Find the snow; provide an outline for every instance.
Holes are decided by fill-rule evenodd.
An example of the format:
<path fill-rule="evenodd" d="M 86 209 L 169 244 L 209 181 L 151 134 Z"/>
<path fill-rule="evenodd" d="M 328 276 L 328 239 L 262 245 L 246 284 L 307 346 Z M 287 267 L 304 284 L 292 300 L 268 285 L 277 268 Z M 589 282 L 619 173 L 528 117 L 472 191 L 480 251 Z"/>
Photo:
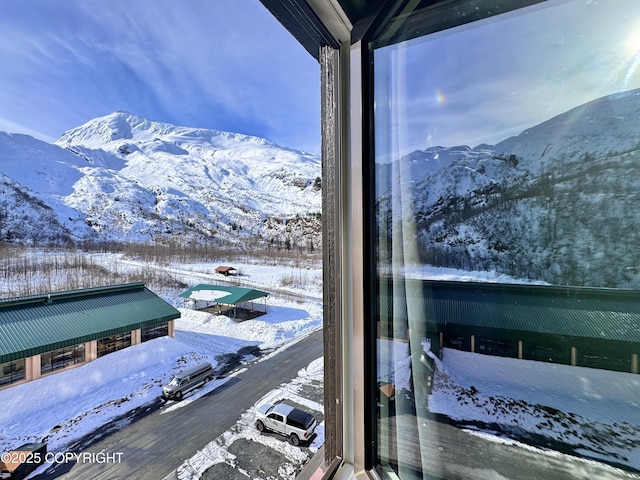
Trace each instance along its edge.
<path fill-rule="evenodd" d="M 439 373 L 447 376 L 457 385 L 467 389 L 473 386 L 479 391 L 509 393 L 509 397 L 515 400 L 523 400 L 533 404 L 545 405 L 567 413 L 571 412 L 577 415 L 602 423 L 624 422 L 636 418 L 640 402 L 638 395 L 640 384 L 640 377 L 634 374 L 555 364 L 490 356 L 482 356 L 480 362 L 476 361 L 479 355 L 445 348 L 442 360 L 445 370 Z M 461 418 L 470 414 L 459 411 L 453 412 L 451 403 L 446 401 L 446 396 L 440 393 L 431 397 L 430 406 L 439 411 L 448 409 L 452 418 Z M 488 421 L 492 419 L 502 423 L 501 415 L 484 416 L 473 415 L 479 419 Z M 448 406 L 443 405 L 443 399 Z"/>
<path fill-rule="evenodd" d="M 199 290 L 192 292 L 189 296 L 189 298 L 194 300 L 209 301 L 214 301 L 229 295 L 229 292 L 220 290 Z"/>
<path fill-rule="evenodd" d="M 101 358 L 78 367 L 0 391 L 0 404 L 4 405 L 0 413 L 0 451 L 7 451 L 24 443 L 47 440 L 51 451 L 57 451 L 113 419 L 129 411 L 146 404 L 158 397 L 162 383 L 169 378 L 171 372 L 177 370 L 177 359 L 192 357 L 192 353 L 187 346 L 168 338 L 159 338 Z"/>
<path fill-rule="evenodd" d="M 177 292 L 161 292 L 161 296 L 178 307 L 183 315 L 176 322 L 176 338 L 159 338 L 32 382 L 0 390 L 0 451 L 7 451 L 24 443 L 46 440 L 50 451 L 63 452 L 80 439 L 106 424 L 117 420 L 123 426 L 130 422 L 131 411 L 155 401 L 172 374 L 198 362 L 208 361 L 217 367 L 219 355 L 237 352 L 246 346 L 257 346 L 265 352 L 259 359 L 270 358 L 322 326 L 321 271 L 312 268 L 252 265 L 248 262 L 234 264 L 241 274 L 231 280 L 240 284 L 267 290 L 283 290 L 282 279 L 294 275 L 301 282 L 288 285 L 285 294 L 270 294 L 267 315 L 238 323 L 224 316 L 186 308 Z M 434 389 L 428 400 L 430 412 L 445 415 L 461 423 L 485 422 L 500 425 L 504 431 L 477 430 L 479 434 L 496 441 L 518 443 L 504 434 L 512 427 L 563 442 L 585 457 L 615 462 L 633 469 L 640 469 L 640 418 L 638 414 L 640 375 L 481 355 L 444 348 L 442 359 L 435 359 Z M 253 426 L 255 411 L 251 409 L 242 414 L 233 428 L 198 451 L 178 469 L 182 479 L 198 478 L 208 467 L 221 462 L 234 463 L 233 456 L 228 450 L 229 445 L 242 438 L 271 446 L 296 462 L 306 462 L 299 450 L 276 438 L 258 435 Z M 391 361 L 380 362 L 379 381 L 394 382 L 397 391 L 411 388 L 411 360 L 407 343 L 380 339 L 380 356 Z M 254 407 L 286 398 L 315 411 L 323 412 L 323 406 L 300 395 L 301 388 L 310 381 L 323 378 L 321 358 L 300 371 L 297 378 L 255 401 Z M 230 279 L 212 273 L 214 266 L 203 263 L 160 266 L 176 278 L 189 284 L 222 282 Z M 480 273 L 415 268 L 411 272 L 419 279 L 437 273 L 450 280 L 504 281 L 504 277 L 485 272 Z M 214 380 L 179 402 L 166 406 L 164 413 L 183 407 L 227 382 L 233 376 Z M 120 271 L 139 268 L 138 262 L 111 255 L 93 255 L 95 259 Z M 324 441 L 324 424 L 319 424 L 311 451 L 317 450 Z M 561 453 L 540 449 L 540 455 L 557 455 Z M 426 343 L 423 350 L 433 358 Z M 256 360 L 249 355 L 244 362 Z"/>
<path fill-rule="evenodd" d="M 287 302 L 274 297 L 269 300 L 268 313 L 254 319 L 238 322 L 224 315 L 214 315 L 200 311 L 180 309 L 182 316 L 179 321 L 176 333 L 176 339 L 201 351 L 209 351 L 212 355 L 235 352 L 241 348 L 250 345 L 259 345 L 263 349 L 276 348 L 295 339 L 299 336 L 304 336 L 321 327 L 322 310 L 321 305 L 316 302 L 309 302 L 308 308 L 295 308 L 288 306 Z"/>
<path fill-rule="evenodd" d="M 308 454 L 303 451 L 276 437 L 261 435 L 254 426 L 256 417 L 255 412 L 256 408 L 266 403 L 273 404 L 285 400 L 302 405 L 310 411 L 324 412 L 324 407 L 320 404 L 313 402 L 298 394 L 301 388 L 313 381 L 322 381 L 324 372 L 323 367 L 323 358 L 319 358 L 298 372 L 298 376 L 290 382 L 282 384 L 278 389 L 274 390 L 255 402 L 254 407 L 243 414 L 234 426 L 218 438 L 213 440 L 176 469 L 179 480 L 198 480 L 204 472 L 213 465 L 226 462 L 233 465 L 235 456 L 227 450 L 236 440 L 245 439 L 265 445 L 280 453 L 288 459 L 297 464 L 301 464 L 309 460 Z M 315 430 L 315 437 L 309 446 L 310 452 L 315 453 L 324 444 L 324 423 L 320 423 Z M 296 471 L 281 472 L 281 478 L 295 478 Z"/>
<path fill-rule="evenodd" d="M 640 376 L 635 374 L 477 354 L 448 348 L 442 349 L 442 358 L 435 357 L 426 343 L 422 348 L 435 362 L 433 391 L 428 397 L 428 412 L 444 415 L 460 423 L 495 441 L 525 445 L 509 437 L 510 432 L 520 432 L 519 437 L 523 442 L 522 432 L 535 436 L 541 436 L 559 442 L 585 458 L 615 463 L 640 471 L 640 424 L 639 407 Z M 378 375 L 379 382 L 393 382 L 397 391 L 403 389 L 410 391 L 411 364 L 408 343 L 381 339 L 379 345 L 381 358 L 393 357 L 395 370 L 380 368 Z M 541 455 L 559 454 L 551 451 L 540 450 Z M 489 425 L 499 425 L 499 431 L 491 430 Z M 488 425 L 483 430 L 477 423 Z"/>
<path fill-rule="evenodd" d="M 640 419 L 638 415 L 640 378 L 635 374 L 481 355 L 444 348 L 442 362 L 444 368 L 436 374 L 435 382 L 439 384 L 429 399 L 429 411 L 443 414 L 457 420 L 492 422 L 508 427 L 516 427 L 563 442 L 587 457 L 612 461 L 640 470 Z"/>
<path fill-rule="evenodd" d="M 162 337 L 119 351 L 70 369 L 51 374 L 40 379 L 0 390 L 0 452 L 6 452 L 25 443 L 47 441 L 49 452 L 66 452 L 76 442 L 105 424 L 118 420 L 123 426 L 130 422 L 131 411 L 155 402 L 161 394 L 161 387 L 176 373 L 187 367 L 206 360 L 216 366 L 220 355 L 235 353 L 247 346 L 257 346 L 266 353 L 261 359 L 268 358 L 322 327 L 322 309 L 320 285 L 306 283 L 307 296 L 293 299 L 275 295 L 270 295 L 266 314 L 251 320 L 236 322 L 227 317 L 180 307 L 181 318 L 177 319 L 175 338 Z M 287 386 L 273 393 L 274 398 L 287 392 L 302 403 L 304 399 L 295 395 L 297 389 L 307 380 L 323 376 L 321 359 L 300 372 L 300 377 Z M 262 282 L 259 272 L 244 281 L 259 285 L 268 285 L 290 272 L 290 267 L 261 267 L 260 272 L 267 275 Z M 232 377 L 214 380 L 181 401 L 169 406 L 165 411 L 182 408 L 225 383 Z M 188 265 L 173 265 L 174 270 L 195 284 L 202 280 L 202 274 Z M 176 293 L 163 292 L 163 297 L 178 304 L 182 301 Z M 136 268 L 136 262 L 127 263 L 119 257 L 118 269 Z M 107 263 L 114 260 L 112 255 L 95 256 Z M 322 405 L 308 403 L 310 408 L 322 411 Z M 35 472 L 44 471 L 45 465 Z M 320 436 L 315 442 L 323 442 Z M 254 360 L 251 356 L 244 361 Z M 250 269 L 248 264 L 242 268 Z"/>
<path fill-rule="evenodd" d="M 66 239 L 112 239 L 151 243 L 175 238 L 182 233 L 184 243 L 210 241 L 212 237 L 241 245 L 245 238 L 279 241 L 298 238 L 311 239 L 316 246 L 321 244 L 320 223 L 316 215 L 321 209 L 320 189 L 313 184 L 321 175 L 319 157 L 276 145 L 267 140 L 234 133 L 184 127 L 151 121 L 126 112 L 115 112 L 68 131 L 53 145 L 29 136 L 0 132 L 0 170 L 15 188 L 18 197 L 14 203 L 26 203 L 29 210 L 44 203 L 56 219 L 47 228 Z M 24 218 L 36 220 L 42 216 L 35 213 L 13 215 L 10 208 L 4 229 L 11 232 L 14 238 L 22 236 Z M 13 195 L 13 190 L 2 197 Z"/>
<path fill-rule="evenodd" d="M 422 279 L 448 281 L 469 282 L 501 283 L 512 284 L 546 284 L 546 282 L 536 281 L 514 277 L 493 271 L 475 271 L 471 272 L 453 268 L 431 266 L 427 265 L 415 265 L 411 266 L 404 266 L 400 269 L 397 269 L 396 274 L 403 278 L 414 279 Z"/>

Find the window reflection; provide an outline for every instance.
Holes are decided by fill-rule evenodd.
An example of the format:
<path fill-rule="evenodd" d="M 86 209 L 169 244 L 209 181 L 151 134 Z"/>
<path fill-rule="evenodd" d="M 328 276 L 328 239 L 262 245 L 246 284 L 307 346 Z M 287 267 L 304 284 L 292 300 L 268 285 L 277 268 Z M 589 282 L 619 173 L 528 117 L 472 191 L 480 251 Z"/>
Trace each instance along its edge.
<path fill-rule="evenodd" d="M 407 478 L 573 478 L 579 470 L 591 478 L 625 478 L 639 471 L 640 421 L 635 405 L 640 386 L 640 266 L 637 246 L 640 242 L 640 132 L 636 126 L 640 116 L 640 2 L 626 0 L 590 2 L 552 1 L 389 45 L 375 44 L 373 57 L 375 112 L 375 247 L 377 262 L 377 410 L 376 457 L 381 472 Z"/>
<path fill-rule="evenodd" d="M 0 364 L 0 387 L 19 381 L 24 380 L 25 376 L 25 364 L 24 359 L 19 359 L 19 360 L 7 362 Z"/>
<path fill-rule="evenodd" d="M 97 340 L 97 357 L 99 358 L 103 356 L 131 346 L 131 332 L 127 332 L 127 333 L 111 336 L 100 339 Z"/>
<path fill-rule="evenodd" d="M 85 348 L 84 344 L 77 345 L 63 348 L 41 354 L 40 360 L 41 374 L 45 374 L 74 365 L 85 362 Z"/>
<path fill-rule="evenodd" d="M 168 323 L 162 323 L 164 324 L 146 327 L 141 330 L 141 342 L 145 342 L 159 337 L 168 336 Z"/>

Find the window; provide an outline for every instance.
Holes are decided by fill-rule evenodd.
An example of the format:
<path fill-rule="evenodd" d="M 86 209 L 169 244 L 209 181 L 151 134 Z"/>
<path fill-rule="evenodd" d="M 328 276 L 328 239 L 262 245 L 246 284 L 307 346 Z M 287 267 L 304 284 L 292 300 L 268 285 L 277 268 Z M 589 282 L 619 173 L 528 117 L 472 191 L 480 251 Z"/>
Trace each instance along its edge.
<path fill-rule="evenodd" d="M 84 344 L 81 344 L 70 347 L 63 348 L 41 354 L 41 373 L 44 374 L 73 365 L 85 362 L 85 353 Z"/>
<path fill-rule="evenodd" d="M 512 478 L 516 468 L 532 468 L 531 477 L 559 478 L 560 469 L 585 469 L 593 479 L 609 468 L 632 472 L 640 467 L 630 446 L 640 438 L 619 425 L 639 426 L 632 386 L 638 383 L 640 277 L 637 266 L 640 159 L 640 3 L 632 0 L 552 0 L 544 2 L 410 2 L 364 42 L 370 68 L 362 88 L 370 92 L 371 145 L 364 145 L 366 161 L 375 181 L 365 203 L 370 219 L 365 236 L 365 258 L 374 258 L 367 298 L 376 298 L 365 327 L 376 334 L 367 340 L 375 375 L 365 380 L 376 394 L 367 407 L 375 413 L 368 432 L 372 465 L 384 478 Z M 553 465 L 543 451 L 553 444 L 562 456 L 562 465 Z M 594 424 L 606 432 L 596 440 L 589 436 Z M 524 444 L 539 450 L 533 456 Z M 367 161 L 367 147 L 374 147 Z"/>
<path fill-rule="evenodd" d="M 163 323 L 165 324 L 146 327 L 141 330 L 141 342 L 143 342 L 164 336 L 168 336 L 168 323 Z"/>
<path fill-rule="evenodd" d="M 126 332 L 128 333 L 102 338 L 97 341 L 97 358 L 101 357 L 105 355 L 131 346 L 131 332 Z"/>
<path fill-rule="evenodd" d="M 283 422 L 284 418 L 282 415 L 277 414 L 273 413 L 274 414 L 271 414 L 267 417 L 269 418 L 276 421 Z"/>
<path fill-rule="evenodd" d="M 6 385 L 25 379 L 25 363 L 24 359 L 20 359 L 13 361 L 0 364 L 0 386 Z"/>

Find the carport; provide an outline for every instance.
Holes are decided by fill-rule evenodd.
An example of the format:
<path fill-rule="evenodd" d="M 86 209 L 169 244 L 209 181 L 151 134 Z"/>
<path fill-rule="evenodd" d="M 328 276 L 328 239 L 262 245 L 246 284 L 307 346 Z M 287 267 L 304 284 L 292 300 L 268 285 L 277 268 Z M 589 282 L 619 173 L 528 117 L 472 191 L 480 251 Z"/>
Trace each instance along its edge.
<path fill-rule="evenodd" d="M 232 286 L 215 285 L 205 284 L 199 284 L 191 288 L 180 294 L 180 297 L 184 298 L 193 303 L 193 308 L 202 310 L 211 311 L 220 314 L 224 314 L 237 320 L 247 320 L 267 313 L 266 297 L 270 294 L 256 289 Z M 257 299 L 265 299 L 256 305 Z M 259 308 L 261 303 L 263 304 L 263 308 Z"/>

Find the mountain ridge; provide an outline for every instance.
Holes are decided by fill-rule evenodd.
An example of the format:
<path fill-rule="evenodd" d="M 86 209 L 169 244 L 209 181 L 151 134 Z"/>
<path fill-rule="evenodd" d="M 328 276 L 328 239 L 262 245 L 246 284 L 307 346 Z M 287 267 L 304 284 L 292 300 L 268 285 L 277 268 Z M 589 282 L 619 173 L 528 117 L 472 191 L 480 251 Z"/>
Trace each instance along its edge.
<path fill-rule="evenodd" d="M 31 195 L 58 213 L 58 224 L 50 227 L 66 230 L 68 241 L 121 241 L 146 243 L 176 239 L 184 243 L 218 242 L 246 246 L 248 239 L 276 244 L 293 243 L 320 246 L 320 159 L 316 156 L 278 146 L 265 139 L 241 134 L 178 126 L 146 119 L 130 113 L 120 111 L 94 119 L 66 132 L 52 145 L 25 135 L 0 133 L 0 170 Z M 19 219 L 11 220 L 9 210 L 3 224 L 12 224 L 11 230 L 18 232 Z"/>
<path fill-rule="evenodd" d="M 434 147 L 416 152 L 388 165 L 375 165 L 382 181 L 377 193 L 378 229 L 390 239 L 401 223 L 414 226 L 416 241 L 413 263 L 472 270 L 494 271 L 529 281 L 566 285 L 636 288 L 640 286 L 640 267 L 637 253 L 640 225 L 640 136 L 636 127 L 640 118 L 640 90 L 633 90 L 595 99 L 530 128 L 493 146 Z M 392 264 L 393 251 L 381 248 L 382 263 Z"/>

